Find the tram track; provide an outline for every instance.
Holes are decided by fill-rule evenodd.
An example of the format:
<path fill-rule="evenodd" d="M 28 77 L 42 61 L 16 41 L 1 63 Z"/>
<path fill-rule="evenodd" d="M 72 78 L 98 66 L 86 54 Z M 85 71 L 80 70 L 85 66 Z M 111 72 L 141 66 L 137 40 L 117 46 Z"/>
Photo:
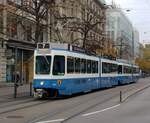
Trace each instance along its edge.
<path fill-rule="evenodd" d="M 65 122 L 69 121 L 68 120 L 73 118 L 90 109 L 91 109 L 96 106 L 104 103 L 116 97 L 118 97 L 118 102 L 119 100 L 119 92 L 121 89 L 124 93 L 124 94 L 135 89 L 135 88 L 139 86 L 140 85 L 131 84 L 129 85 L 121 86 L 114 88 L 107 89 L 93 92 L 82 95 L 72 96 L 66 99 L 62 100 L 60 100 L 60 102 L 57 100 L 47 99 L 49 100 L 38 100 L 32 99 L 28 101 L 27 100 L 20 102 L 15 102 L 13 105 L 13 107 L 15 108 L 11 109 L 0 111 L 0 115 L 6 114 L 10 114 L 15 111 L 19 112 L 24 111 L 21 109 L 26 109 L 28 112 L 29 108 L 31 111 L 33 106 L 34 111 L 37 108 L 44 106 L 45 104 L 49 106 L 53 106 L 55 103 L 56 100 L 56 102 L 57 104 L 62 103 L 65 105 L 59 106 L 61 107 L 55 107 L 53 108 L 49 107 L 50 111 L 47 110 L 47 112 L 43 113 L 38 113 L 38 115 L 34 115 L 30 117 L 31 118 L 25 120 L 25 123 L 35 123 L 48 118 L 53 118 L 51 117 L 57 116 L 61 114 L 65 111 L 65 112 L 69 112 L 71 108 L 72 110 L 76 108 L 74 107 L 79 107 L 76 113 L 76 110 L 75 113 L 67 115 L 69 117 L 66 117 Z M 80 106 L 87 107 L 82 110 L 81 111 Z M 99 98 L 98 101 L 95 101 L 93 102 L 91 101 L 97 98 Z M 85 102 L 91 104 L 89 105 L 84 105 Z M 4 106 L 7 107 L 11 106 L 11 104 L 9 105 L 10 104 Z M 17 106 L 16 108 L 16 105 L 20 105 L 22 106 Z M 2 106 L 0 106 L 0 109 L 2 109 Z M 69 105 L 67 105 L 68 103 Z M 40 111 L 42 112 L 42 110 Z M 83 99 L 80 99 L 81 98 Z M 101 98 L 103 99 L 100 99 Z M 72 103 L 69 103 L 70 102 Z"/>
<path fill-rule="evenodd" d="M 71 106 L 67 107 L 67 110 L 66 107 L 59 109 L 52 113 L 50 112 L 44 115 L 37 119 L 35 119 L 31 121 L 27 122 L 28 123 L 35 123 L 45 119 L 45 118 L 52 117 L 56 115 L 58 115 L 65 111 L 66 111 L 75 107 L 81 106 L 81 104 L 85 103 L 85 101 L 81 102 L 79 102 L 73 105 L 69 105 Z M 74 117 L 87 110 L 89 110 L 89 109 L 101 104 L 103 104 L 105 102 L 110 100 L 118 95 L 119 94 L 117 94 L 113 95 L 110 99 L 110 97 L 102 101 L 95 104 L 80 112 L 79 112 L 76 114 L 66 119 L 67 120 L 68 120 L 73 117 Z M 86 100 L 86 102 L 86 103 L 90 101 L 88 100 L 90 99 Z M 95 96 L 94 98 L 96 98 Z"/>
<path fill-rule="evenodd" d="M 95 96 L 91 96 L 93 97 L 89 99 L 88 97 L 86 100 L 84 100 L 80 101 L 72 105 L 70 105 L 67 107 L 63 107 L 58 109 L 54 111 L 49 112 L 41 116 L 37 116 L 37 117 L 32 119 L 25 123 L 35 123 L 48 118 L 51 117 L 55 117 L 53 116 L 58 115 L 65 111 L 67 111 L 74 108 L 74 107 L 78 107 L 82 105 L 84 105 L 85 102 L 88 103 L 92 100 L 94 100 L 94 99 L 99 97 L 100 96 L 99 94 Z M 81 114 L 82 113 L 86 112 L 88 110 L 93 108 L 106 102 L 116 97 L 118 97 L 119 97 L 119 91 L 115 91 L 113 95 L 110 96 L 109 94 L 105 97 L 108 97 L 104 99 L 95 103 L 94 104 L 87 107 L 87 108 L 80 111 L 70 116 L 63 121 L 61 122 L 64 123 L 69 120 Z M 131 87 L 129 84 L 130 88 L 126 88 L 128 89 L 124 90 L 124 93 L 126 93 L 133 90 L 134 88 L 135 87 L 131 85 Z M 122 85 L 120 88 L 124 88 Z M 119 102 L 119 98 L 118 98 L 118 102 Z M 108 90 L 110 90 L 109 88 Z"/>
<path fill-rule="evenodd" d="M 0 115 L 7 113 L 9 113 L 15 111 L 24 109 L 29 108 L 36 106 L 37 106 L 48 103 L 52 102 L 52 99 L 51 101 L 49 100 L 38 100 L 33 99 L 29 100 L 26 100 L 22 102 L 20 102 L 13 104 L 8 104 L 7 106 L 7 104 L 4 106 L 0 106 L 1 110 L 0 111 Z M 9 109 L 6 109 L 7 108 Z"/>
<path fill-rule="evenodd" d="M 94 100 L 94 99 L 99 97 L 101 95 L 97 94 L 96 96 L 91 96 L 93 97 L 89 99 L 88 97 L 86 100 L 84 100 L 80 101 L 72 105 L 72 104 L 67 107 L 63 107 L 51 112 L 49 112 L 42 116 L 37 116 L 37 118 L 35 118 L 27 122 L 28 123 L 33 123 L 38 122 L 45 119 L 49 117 L 54 117 L 52 116 L 58 115 L 65 111 L 72 109 L 72 108 L 80 106 L 86 102 L 87 103 L 88 103 L 92 100 Z M 108 93 L 107 98 L 104 98 L 106 99 L 100 101 L 93 105 L 87 108 L 82 111 L 77 113 L 76 115 L 75 113 L 75 116 L 83 112 L 85 112 L 85 111 L 90 109 L 96 106 L 104 103 L 118 96 L 119 98 L 119 92 L 115 91 L 117 92 L 113 92 L 116 93 L 110 96 L 109 95 Z M 130 90 L 126 90 L 126 92 L 128 91 Z M 108 91 L 110 90 L 109 88 Z M 94 93 L 89 93 L 92 94 Z M 85 95 L 80 95 L 83 96 Z M 98 92 L 97 90 L 96 92 Z M 74 115 L 73 116 L 74 118 Z M 70 120 L 70 117 L 69 118 Z"/>
<path fill-rule="evenodd" d="M 68 117 L 60 122 L 61 123 L 68 123 L 66 122 L 80 115 L 85 113 L 87 111 L 94 108 L 95 107 L 103 103 L 101 102 L 102 103 L 97 103 L 93 105 L 92 105 L 85 109 L 79 112 Z M 138 90 L 136 91 L 127 97 L 127 98 L 132 96 L 137 93 L 144 90 L 145 89 L 150 87 L 150 85 L 146 86 L 140 89 L 136 89 Z M 129 91 L 131 91 L 135 88 L 130 88 L 127 90 L 123 92 L 126 93 Z M 110 101 L 112 99 L 116 96 L 112 96 L 114 97 L 111 97 Z M 105 100 L 108 101 L 109 101 L 109 100 Z M 119 105 L 118 103 L 117 105 Z M 104 102 L 105 102 L 105 101 L 104 100 Z"/>

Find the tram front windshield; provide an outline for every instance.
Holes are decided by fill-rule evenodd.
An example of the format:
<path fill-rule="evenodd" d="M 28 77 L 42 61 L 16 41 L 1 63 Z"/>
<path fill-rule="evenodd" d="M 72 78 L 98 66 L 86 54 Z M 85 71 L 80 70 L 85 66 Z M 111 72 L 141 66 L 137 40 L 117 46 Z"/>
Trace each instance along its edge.
<path fill-rule="evenodd" d="M 35 68 L 36 74 L 50 74 L 51 62 L 51 56 L 36 56 L 36 70 Z"/>

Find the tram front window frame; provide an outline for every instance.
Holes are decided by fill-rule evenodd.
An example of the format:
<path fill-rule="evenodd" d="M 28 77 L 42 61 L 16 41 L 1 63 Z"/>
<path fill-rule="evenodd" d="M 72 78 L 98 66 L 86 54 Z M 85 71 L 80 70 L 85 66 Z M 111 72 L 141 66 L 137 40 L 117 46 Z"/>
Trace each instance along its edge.
<path fill-rule="evenodd" d="M 40 56 L 36 56 L 36 64 L 35 73 L 38 75 L 49 75 L 50 73 L 51 64 L 52 58 L 50 55 L 43 55 L 45 56 L 41 55 Z"/>

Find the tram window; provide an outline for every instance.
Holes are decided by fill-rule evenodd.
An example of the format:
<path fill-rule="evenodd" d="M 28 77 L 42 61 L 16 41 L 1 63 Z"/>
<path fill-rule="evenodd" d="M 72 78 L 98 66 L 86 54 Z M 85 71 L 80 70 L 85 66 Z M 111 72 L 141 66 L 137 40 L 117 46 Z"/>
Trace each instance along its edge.
<path fill-rule="evenodd" d="M 98 61 L 96 61 L 96 71 L 94 72 L 98 73 Z"/>
<path fill-rule="evenodd" d="M 81 68 L 81 73 L 86 73 L 86 60 L 85 59 L 81 59 L 81 66 L 80 64 Z"/>
<path fill-rule="evenodd" d="M 128 74 L 132 73 L 132 68 L 129 66 L 124 66 L 124 73 Z"/>
<path fill-rule="evenodd" d="M 92 61 L 92 73 L 95 73 L 95 67 L 96 69 L 95 65 L 95 61 Z"/>
<path fill-rule="evenodd" d="M 126 66 L 124 66 L 124 73 L 128 73 L 128 67 Z"/>
<path fill-rule="evenodd" d="M 118 69 L 117 71 L 118 67 L 117 64 L 111 64 L 110 62 L 110 72 L 113 73 L 117 73 Z"/>
<path fill-rule="evenodd" d="M 54 57 L 53 70 L 53 75 L 64 75 L 65 73 L 65 58 L 66 57 L 57 55 L 55 56 Z"/>
<path fill-rule="evenodd" d="M 69 57 L 68 55 L 67 60 L 67 73 L 73 73 L 74 71 L 74 58 L 73 57 Z"/>
<path fill-rule="evenodd" d="M 37 74 L 50 74 L 51 62 L 51 56 L 36 56 L 36 71 L 35 69 L 36 73 Z"/>
<path fill-rule="evenodd" d="M 136 73 L 134 74 L 139 73 L 139 68 L 135 68 L 134 66 L 133 71 L 133 73 Z"/>
<path fill-rule="evenodd" d="M 110 73 L 110 67 L 109 63 L 107 63 L 103 62 L 102 65 L 102 73 Z"/>
<path fill-rule="evenodd" d="M 98 71 L 98 62 L 96 61 L 92 61 L 92 73 L 97 73 Z"/>
<path fill-rule="evenodd" d="M 119 65 L 118 68 L 118 74 L 122 74 L 122 65 Z"/>
<path fill-rule="evenodd" d="M 91 73 L 91 60 L 87 60 L 87 73 Z"/>
<path fill-rule="evenodd" d="M 75 71 L 76 73 L 80 73 L 80 58 L 75 58 Z"/>
<path fill-rule="evenodd" d="M 136 73 L 140 73 L 140 69 L 138 68 L 136 68 Z"/>

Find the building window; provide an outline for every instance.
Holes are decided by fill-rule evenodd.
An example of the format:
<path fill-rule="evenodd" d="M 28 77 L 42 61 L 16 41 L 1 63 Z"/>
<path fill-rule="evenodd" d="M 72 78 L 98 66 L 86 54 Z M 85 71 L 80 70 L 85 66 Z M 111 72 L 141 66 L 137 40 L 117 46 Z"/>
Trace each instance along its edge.
<path fill-rule="evenodd" d="M 32 27 L 31 26 L 27 26 L 26 32 L 27 36 L 27 41 L 31 41 L 32 39 Z"/>
<path fill-rule="evenodd" d="M 3 31 L 3 19 L 2 12 L 0 12 L 0 33 L 4 32 Z"/>
<path fill-rule="evenodd" d="M 8 0 L 8 2 L 10 2 L 14 3 L 18 5 L 21 5 L 22 4 L 22 0 Z"/>
<path fill-rule="evenodd" d="M 17 38 L 17 19 L 15 15 L 11 15 L 11 13 L 8 17 L 7 31 L 9 36 L 13 38 Z"/>

